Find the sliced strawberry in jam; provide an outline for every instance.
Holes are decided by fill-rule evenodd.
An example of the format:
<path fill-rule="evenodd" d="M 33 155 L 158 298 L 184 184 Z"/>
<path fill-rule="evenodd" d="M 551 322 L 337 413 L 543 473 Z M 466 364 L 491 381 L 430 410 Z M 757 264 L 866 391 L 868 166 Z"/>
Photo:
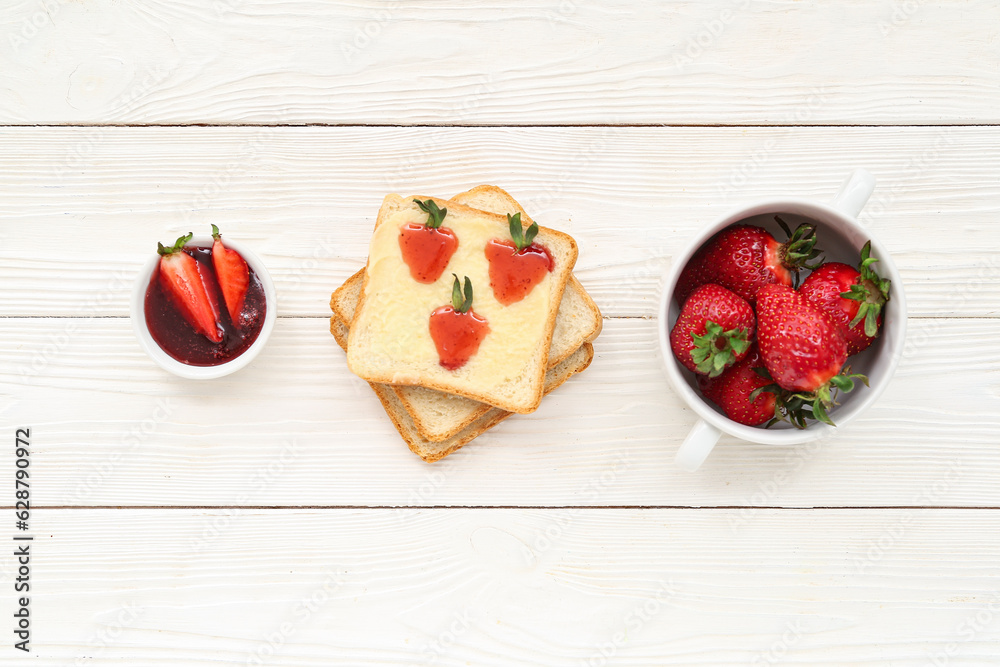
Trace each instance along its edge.
<path fill-rule="evenodd" d="M 173 246 L 168 247 L 158 244 L 160 281 L 184 319 L 194 330 L 214 343 L 222 342 L 222 334 L 216 305 L 207 292 L 198 262 L 190 255 L 184 251 L 185 244 L 194 236 L 190 233 L 177 239 Z"/>
<path fill-rule="evenodd" d="M 538 231 L 537 223 L 533 223 L 527 230 L 522 230 L 519 212 L 513 216 L 507 215 L 513 241 L 493 239 L 485 247 L 485 254 L 489 264 L 490 283 L 497 301 L 504 305 L 510 305 L 524 299 L 531 291 L 554 267 L 554 261 L 548 250 L 543 246 L 532 242 Z"/>
<path fill-rule="evenodd" d="M 440 209 L 433 200 L 415 201 L 422 210 L 428 213 L 428 220 L 425 224 L 409 223 L 401 228 L 398 239 L 403 260 L 408 266 L 413 279 L 421 283 L 433 283 L 442 275 L 458 246 L 458 240 L 453 230 L 441 226 L 448 209 Z"/>
<path fill-rule="evenodd" d="M 464 366 L 478 350 L 484 338 L 491 331 L 488 322 L 471 310 L 473 289 L 469 278 L 465 277 L 464 290 L 464 298 L 457 275 L 453 285 L 452 305 L 443 306 L 433 311 L 429 319 L 429 330 L 438 352 L 440 365 L 449 370 L 456 370 Z"/>
<path fill-rule="evenodd" d="M 225 246 L 221 238 L 221 234 L 217 226 L 212 224 L 213 235 L 212 259 L 218 282 L 223 295 L 225 304 L 234 325 L 238 327 L 241 323 L 241 315 L 249 284 L 249 270 L 246 262 L 239 253 Z"/>

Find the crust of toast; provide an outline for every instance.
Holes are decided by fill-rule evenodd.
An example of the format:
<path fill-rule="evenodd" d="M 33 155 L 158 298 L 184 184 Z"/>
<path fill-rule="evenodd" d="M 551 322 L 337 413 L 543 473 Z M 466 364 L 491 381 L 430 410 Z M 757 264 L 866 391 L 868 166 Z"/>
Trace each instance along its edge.
<path fill-rule="evenodd" d="M 538 242 L 551 248 L 560 247 L 563 258 L 557 262 L 552 276 L 554 281 L 550 286 L 550 304 L 542 330 L 547 333 L 531 358 L 527 360 L 519 379 L 500 388 L 481 387 L 469 382 L 440 378 L 401 375 L 390 369 L 360 368 L 358 363 L 351 363 L 352 359 L 359 361 L 364 357 L 352 357 L 355 341 L 349 347 L 349 365 L 352 371 L 367 381 L 385 384 L 416 385 L 466 397 L 510 412 L 529 413 L 536 410 L 544 393 L 544 382 L 549 348 L 552 341 L 559 304 L 577 256 L 577 247 L 573 238 L 559 231 L 539 227 Z M 506 217 L 442 199 L 417 196 L 404 198 L 397 195 L 386 195 L 376 222 L 376 229 L 397 211 L 414 207 L 413 199 L 432 199 L 442 208 L 449 207 L 452 215 L 458 213 L 491 220 L 496 227 L 498 236 L 502 236 L 507 226 Z M 351 339 L 359 328 L 359 321 L 364 317 L 369 268 L 366 264 L 365 287 L 362 291 L 359 305 L 349 326 Z M 363 350 L 356 353 L 363 355 Z"/>
<path fill-rule="evenodd" d="M 454 452 L 514 413 L 487 406 L 484 412 L 450 437 L 439 441 L 431 441 L 424 437 L 417 428 L 413 419 L 390 385 L 369 382 L 372 388 L 393 424 L 411 451 L 427 462 L 437 461 Z M 573 375 L 586 369 L 594 359 L 593 345 L 585 343 L 568 357 L 546 372 L 544 393 L 547 394 L 560 386 Z M 347 350 L 349 328 L 345 321 L 336 314 L 331 318 L 331 332 L 343 350 Z"/>

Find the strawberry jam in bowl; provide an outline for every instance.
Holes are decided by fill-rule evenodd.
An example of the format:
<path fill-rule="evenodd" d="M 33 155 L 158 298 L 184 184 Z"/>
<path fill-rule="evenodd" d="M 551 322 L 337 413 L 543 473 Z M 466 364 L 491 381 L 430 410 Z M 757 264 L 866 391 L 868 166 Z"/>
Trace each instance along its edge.
<path fill-rule="evenodd" d="M 209 379 L 227 375 L 248 365 L 263 348 L 273 327 L 276 316 L 274 286 L 263 263 L 247 248 L 221 235 L 213 224 L 213 237 L 182 236 L 170 245 L 158 244 L 157 253 L 148 260 L 140 272 L 133 290 L 130 307 L 133 328 L 142 347 L 158 365 L 179 376 L 192 379 Z"/>

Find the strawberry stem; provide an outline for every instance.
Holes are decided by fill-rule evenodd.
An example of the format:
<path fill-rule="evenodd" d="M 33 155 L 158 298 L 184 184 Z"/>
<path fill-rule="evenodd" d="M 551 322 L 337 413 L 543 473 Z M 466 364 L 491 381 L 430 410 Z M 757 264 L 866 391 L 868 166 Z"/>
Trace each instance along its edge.
<path fill-rule="evenodd" d="M 173 246 L 169 247 L 164 246 L 163 244 L 158 242 L 158 254 L 164 256 L 173 254 L 181 251 L 184 247 L 193 237 L 193 233 L 189 233 L 178 238 Z"/>
<path fill-rule="evenodd" d="M 412 200 L 425 212 L 428 213 L 428 219 L 424 226 L 432 229 L 440 227 L 447 213 L 447 208 L 439 208 L 433 200 L 429 199 L 422 202 L 417 199 Z"/>
<path fill-rule="evenodd" d="M 527 230 L 523 230 L 519 212 L 513 215 L 507 214 L 508 222 L 510 233 L 518 252 L 531 245 L 539 230 L 537 223 L 532 223 Z"/>
<path fill-rule="evenodd" d="M 857 313 L 848 326 L 853 327 L 863 320 L 865 334 L 869 337 L 875 337 L 878 333 L 878 318 L 885 304 L 890 298 L 889 294 L 891 281 L 880 277 L 871 266 L 879 260 L 870 256 L 871 243 L 869 240 L 862 249 L 860 254 L 861 260 L 858 267 L 860 275 L 855 283 L 850 286 L 850 290 L 840 294 L 845 298 L 858 301 L 860 305 Z"/>
<path fill-rule="evenodd" d="M 825 384 L 813 392 L 797 393 L 792 395 L 802 400 L 803 405 L 808 405 L 812 413 L 812 418 L 832 426 L 837 426 L 828 414 L 828 410 L 838 405 L 836 399 L 839 392 L 847 393 L 854 389 L 856 379 L 868 386 L 868 378 L 862 374 L 850 374 L 850 367 L 845 367 L 840 374 L 832 378 Z"/>
<path fill-rule="evenodd" d="M 775 220 L 787 237 L 791 237 L 792 233 L 789 227 L 780 217 L 776 215 Z"/>
<path fill-rule="evenodd" d="M 716 377 L 735 362 L 738 356 L 744 353 L 750 346 L 746 329 L 736 328 L 724 332 L 722 326 L 708 319 L 705 324 L 706 332 L 702 335 L 691 333 L 694 344 L 691 355 L 698 371 L 711 377 Z"/>
<path fill-rule="evenodd" d="M 748 396 L 749 403 L 754 403 L 761 394 L 766 393 L 773 395 L 775 399 L 774 417 L 765 424 L 763 428 L 769 428 L 780 421 L 786 421 L 801 429 L 806 427 L 805 415 L 801 408 L 801 399 L 793 398 L 789 392 L 774 382 L 756 389 Z M 772 376 L 765 367 L 755 367 L 751 369 L 764 379 L 772 380 Z"/>
<path fill-rule="evenodd" d="M 212 229 L 212 236 L 214 240 L 221 240 L 221 234 L 218 227 L 214 224 L 211 225 Z"/>
<path fill-rule="evenodd" d="M 452 294 L 452 305 L 455 311 L 459 313 L 466 313 L 471 309 L 473 298 L 473 290 L 471 282 L 468 276 L 464 277 L 464 297 L 462 286 L 456 274 L 453 273 L 454 278 Z"/>
<path fill-rule="evenodd" d="M 823 262 L 819 258 L 823 251 L 815 249 L 816 239 L 816 226 L 809 223 L 801 223 L 794 232 L 790 232 L 788 225 L 779 217 L 775 216 L 776 221 L 786 233 L 788 240 L 782 245 L 781 257 L 784 267 L 796 272 L 799 268 L 815 269 Z"/>
<path fill-rule="evenodd" d="M 838 392 L 847 393 L 855 387 L 855 381 L 861 381 L 868 387 L 868 378 L 861 374 L 850 374 L 850 367 L 845 367 L 840 374 L 832 378 L 825 384 L 812 392 L 789 392 L 775 383 L 758 388 L 750 394 L 749 401 L 753 402 L 762 393 L 772 393 L 775 397 L 775 418 L 766 424 L 765 429 L 780 421 L 786 421 L 799 429 L 805 429 L 809 424 L 810 418 L 836 427 L 828 411 L 837 405 L 836 399 Z M 769 379 L 770 375 L 765 368 L 755 368 L 754 370 L 764 377 Z"/>

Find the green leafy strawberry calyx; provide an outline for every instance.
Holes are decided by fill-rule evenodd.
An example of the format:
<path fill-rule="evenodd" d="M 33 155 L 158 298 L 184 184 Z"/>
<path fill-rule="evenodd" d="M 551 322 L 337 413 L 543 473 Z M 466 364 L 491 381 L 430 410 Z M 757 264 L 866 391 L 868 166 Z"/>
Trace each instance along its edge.
<path fill-rule="evenodd" d="M 417 199 L 412 200 L 425 212 L 428 213 L 428 221 L 424 223 L 426 227 L 434 229 L 440 227 L 447 213 L 447 208 L 439 208 L 435 202 L 431 199 L 421 201 Z"/>
<path fill-rule="evenodd" d="M 695 362 L 698 372 L 706 374 L 710 377 L 716 377 L 735 362 L 738 356 L 744 353 L 750 346 L 746 330 L 742 328 L 735 328 L 724 332 L 721 325 L 709 320 L 705 324 L 706 333 L 701 335 L 691 332 L 695 347 L 691 350 L 691 358 Z"/>
<path fill-rule="evenodd" d="M 455 311 L 459 313 L 466 313 L 471 309 L 473 298 L 473 290 L 471 282 L 468 276 L 464 277 L 464 295 L 462 286 L 456 274 L 453 274 L 454 280 L 452 294 L 452 305 Z"/>
<path fill-rule="evenodd" d="M 158 254 L 164 256 L 174 254 L 181 251 L 185 246 L 193 237 L 193 233 L 189 232 L 188 234 L 178 238 L 173 246 L 168 247 L 158 242 Z"/>
<path fill-rule="evenodd" d="M 816 225 L 808 223 L 802 223 L 793 232 L 779 216 L 775 216 L 775 220 L 789 238 L 781 245 L 781 260 L 785 267 L 796 272 L 799 268 L 816 269 L 822 262 L 822 251 L 815 248 L 816 240 Z"/>
<path fill-rule="evenodd" d="M 881 278 L 871 266 L 879 260 L 870 256 L 872 241 L 868 241 L 862 249 L 860 254 L 861 260 L 858 268 L 860 275 L 857 281 L 850 288 L 848 292 L 841 293 L 841 297 L 857 301 L 860 305 L 856 315 L 848 325 L 853 327 L 863 320 L 865 335 L 871 338 L 878 334 L 878 318 L 885 304 L 889 300 L 890 280 Z"/>
<path fill-rule="evenodd" d="M 531 245 L 539 231 L 538 225 L 534 221 L 525 231 L 522 227 L 520 212 L 513 215 L 507 214 L 508 222 L 510 233 L 518 252 Z"/>
<path fill-rule="evenodd" d="M 772 383 L 758 388 L 749 395 L 748 400 L 752 403 L 763 393 L 771 394 L 775 397 L 774 417 L 763 426 L 768 428 L 781 421 L 785 421 L 800 429 L 806 428 L 808 424 L 807 419 L 811 417 L 811 413 L 807 413 L 804 407 L 805 401 L 799 397 L 793 397 L 789 391 L 772 382 Z M 760 376 L 768 380 L 774 380 L 765 367 L 756 367 L 752 369 Z"/>
<path fill-rule="evenodd" d="M 848 393 L 854 389 L 857 380 L 868 386 L 868 378 L 862 374 L 852 374 L 849 367 L 845 367 L 840 373 L 812 392 L 789 392 L 775 383 L 758 388 L 750 395 L 749 400 L 754 401 L 760 393 L 771 393 L 775 395 L 775 417 L 764 426 L 769 427 L 779 421 L 787 421 L 799 429 L 805 429 L 809 424 L 807 420 L 812 419 L 825 423 L 831 426 L 836 426 L 829 415 L 829 411 L 838 404 L 836 400 L 839 392 Z M 755 368 L 758 374 L 769 379 L 770 376 L 765 368 Z"/>

